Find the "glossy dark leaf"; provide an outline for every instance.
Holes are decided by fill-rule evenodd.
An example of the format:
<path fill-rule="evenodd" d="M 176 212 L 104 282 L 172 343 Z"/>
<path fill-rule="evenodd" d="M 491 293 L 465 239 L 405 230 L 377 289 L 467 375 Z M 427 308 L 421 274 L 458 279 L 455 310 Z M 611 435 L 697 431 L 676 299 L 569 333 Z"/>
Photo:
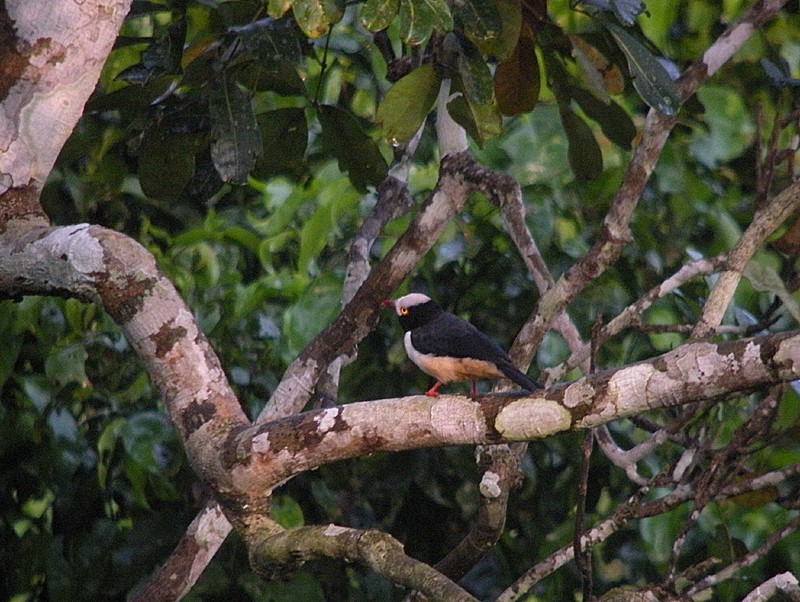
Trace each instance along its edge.
<path fill-rule="evenodd" d="M 144 131 L 138 151 L 138 174 L 141 188 L 145 195 L 160 200 L 171 200 L 177 198 L 184 189 L 192 176 L 195 168 L 195 154 L 200 143 L 200 136 L 192 133 L 178 133 L 156 124 Z"/>
<path fill-rule="evenodd" d="M 458 45 L 457 68 L 464 90 L 470 102 L 478 104 L 487 104 L 493 100 L 494 90 L 491 71 L 475 45 L 461 35 Z"/>
<path fill-rule="evenodd" d="M 561 105 L 559 109 L 561 118 L 568 140 L 568 155 L 570 167 L 578 180 L 592 180 L 602 173 L 603 166 L 602 153 L 591 129 L 581 118 L 565 105 Z"/>
<path fill-rule="evenodd" d="M 250 102 L 250 94 L 243 90 L 234 82 L 224 78 L 212 93 L 209 103 L 209 110 L 212 126 L 211 156 L 222 181 L 236 183 L 244 183 L 262 149 L 262 143 L 259 129 Z"/>
<path fill-rule="evenodd" d="M 253 173 L 256 177 L 264 179 L 275 174 L 296 171 L 303 163 L 307 144 L 308 134 L 307 125 L 304 108 L 283 108 L 261 114 L 256 117 L 261 132 L 263 151 L 257 160 Z"/>
<path fill-rule="evenodd" d="M 288 19 L 274 19 L 268 18 L 258 21 L 250 26 L 238 28 L 236 31 L 246 50 L 259 60 L 265 62 L 276 60 L 286 61 L 299 65 L 302 60 L 302 53 L 297 31 Z"/>
<path fill-rule="evenodd" d="M 178 73 L 180 70 L 182 54 L 186 35 L 186 19 L 177 19 L 168 26 L 167 33 L 151 43 L 142 54 L 142 64 L 145 68 L 164 73 Z"/>
<path fill-rule="evenodd" d="M 531 111 L 538 101 L 540 90 L 540 71 L 532 37 L 522 35 L 519 39 L 514 51 L 508 60 L 498 65 L 494 75 L 494 85 L 499 111 L 505 115 L 514 115 Z"/>
<path fill-rule="evenodd" d="M 469 135 L 481 146 L 489 139 L 500 134 L 502 130 L 502 119 L 494 99 L 486 103 L 473 102 L 465 93 L 459 78 L 454 78 L 452 92 L 453 98 L 447 105 L 448 110 L 453 119 L 466 130 Z"/>
<path fill-rule="evenodd" d="M 453 19 L 448 6 L 445 0 L 400 0 L 400 5 L 398 25 L 401 38 L 410 45 L 419 45 L 426 41 L 434 31 L 447 32 L 453 29 Z"/>
<path fill-rule="evenodd" d="M 489 54 L 499 38 L 504 34 L 502 20 L 497 4 L 491 0 L 461 0 L 453 5 L 463 26 L 463 30 L 467 37 L 483 51 Z"/>
<path fill-rule="evenodd" d="M 318 108 L 318 114 L 322 129 L 322 142 L 325 149 L 336 157 L 341 170 L 347 173 L 355 188 L 361 192 L 366 192 L 368 186 L 377 187 L 385 177 L 388 167 L 377 145 L 361 128 L 355 117 L 349 112 L 333 105 L 323 105 Z"/>
<path fill-rule="evenodd" d="M 231 69 L 230 76 L 251 91 L 271 91 L 284 96 L 305 96 L 307 91 L 304 83 L 299 74 L 296 66 L 287 60 L 277 58 L 267 61 L 252 60 L 240 63 Z"/>
<path fill-rule="evenodd" d="M 570 87 L 570 93 L 587 115 L 598 123 L 606 137 L 615 144 L 627 150 L 631 148 L 631 143 L 637 132 L 635 124 L 623 108 L 613 101 L 604 103 L 589 92 L 583 89 L 575 87 Z"/>
<path fill-rule="evenodd" d="M 397 15 L 400 7 L 400 0 L 367 0 L 361 10 L 360 16 L 362 25 L 370 31 L 377 31 L 387 28 Z"/>
<path fill-rule="evenodd" d="M 433 65 L 428 63 L 420 66 L 393 84 L 379 104 L 376 114 L 376 121 L 381 125 L 384 137 L 391 143 L 401 142 L 409 139 L 419 128 L 431 109 L 438 95 L 440 81 L 440 77 Z"/>
<path fill-rule="evenodd" d="M 671 115 L 675 113 L 681 104 L 680 97 L 675 83 L 657 57 L 653 55 L 649 49 L 630 32 L 609 19 L 604 19 L 603 23 L 614 38 L 626 57 L 635 89 L 647 104 L 667 115 Z"/>

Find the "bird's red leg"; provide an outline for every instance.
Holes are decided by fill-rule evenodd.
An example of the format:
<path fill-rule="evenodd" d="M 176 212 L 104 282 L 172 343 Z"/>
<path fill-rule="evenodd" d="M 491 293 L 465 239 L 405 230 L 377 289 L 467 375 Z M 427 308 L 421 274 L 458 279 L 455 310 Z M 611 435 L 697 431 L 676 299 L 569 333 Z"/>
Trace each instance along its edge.
<path fill-rule="evenodd" d="M 441 381 L 437 381 L 425 394 L 428 396 L 430 396 L 434 397 L 440 395 L 437 391 L 438 388 L 443 384 Z"/>
<path fill-rule="evenodd" d="M 474 397 L 477 395 L 477 383 L 476 379 L 472 379 L 471 382 L 471 396 Z"/>

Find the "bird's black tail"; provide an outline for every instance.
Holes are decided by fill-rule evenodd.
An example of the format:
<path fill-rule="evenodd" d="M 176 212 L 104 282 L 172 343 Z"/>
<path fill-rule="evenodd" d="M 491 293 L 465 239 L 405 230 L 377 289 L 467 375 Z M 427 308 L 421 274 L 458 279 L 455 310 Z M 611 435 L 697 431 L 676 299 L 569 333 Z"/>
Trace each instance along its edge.
<path fill-rule="evenodd" d="M 538 390 L 543 389 L 543 386 L 535 380 L 515 367 L 511 362 L 500 362 L 496 365 L 502 371 L 505 376 L 528 391 L 532 392 Z"/>

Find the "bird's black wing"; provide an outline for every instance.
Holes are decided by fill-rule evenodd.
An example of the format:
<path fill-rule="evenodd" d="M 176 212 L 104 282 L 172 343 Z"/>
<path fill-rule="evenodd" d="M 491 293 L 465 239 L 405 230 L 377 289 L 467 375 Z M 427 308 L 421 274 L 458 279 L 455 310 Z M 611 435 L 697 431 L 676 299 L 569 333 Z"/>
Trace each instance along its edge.
<path fill-rule="evenodd" d="M 492 362 L 511 380 L 530 391 L 541 389 L 541 385 L 531 377 L 517 369 L 508 355 L 495 341 L 461 318 L 445 312 L 423 326 L 411 330 L 412 344 L 419 352 L 430 355 L 463 358 L 470 358 Z"/>
<path fill-rule="evenodd" d="M 506 360 L 510 361 L 507 354 L 496 342 L 469 323 L 456 315 L 444 312 L 423 326 L 411 330 L 412 345 L 421 353 L 442 356 L 462 358 L 471 358 L 495 362 Z"/>

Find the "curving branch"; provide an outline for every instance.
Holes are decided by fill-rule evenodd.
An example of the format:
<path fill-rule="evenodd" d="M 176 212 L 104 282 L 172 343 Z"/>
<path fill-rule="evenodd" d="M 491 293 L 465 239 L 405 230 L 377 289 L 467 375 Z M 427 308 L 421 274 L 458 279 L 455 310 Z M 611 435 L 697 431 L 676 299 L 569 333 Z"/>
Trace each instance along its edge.
<path fill-rule="evenodd" d="M 254 567 L 263 574 L 270 574 L 276 570 L 280 573 L 286 565 L 297 566 L 316 557 L 338 558 L 350 562 L 360 562 L 395 583 L 419 590 L 430 599 L 442 602 L 477 602 L 475 598 L 430 566 L 405 554 L 402 544 L 390 535 L 374 529 L 365 530 L 348 528 L 331 524 L 324 526 L 309 526 L 286 530 L 272 527 L 268 533 L 252 546 L 251 561 Z"/>

